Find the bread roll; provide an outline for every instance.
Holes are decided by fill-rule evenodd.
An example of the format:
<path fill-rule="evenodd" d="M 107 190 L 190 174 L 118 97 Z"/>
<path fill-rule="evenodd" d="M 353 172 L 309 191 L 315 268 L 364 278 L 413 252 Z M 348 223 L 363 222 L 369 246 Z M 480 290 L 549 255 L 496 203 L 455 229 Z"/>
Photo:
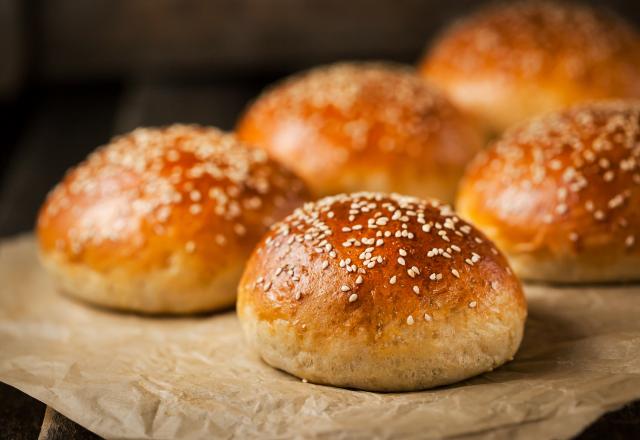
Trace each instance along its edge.
<path fill-rule="evenodd" d="M 237 132 L 241 139 L 262 147 L 305 179 L 314 193 L 319 196 L 360 190 L 393 191 L 420 196 L 432 196 L 451 201 L 464 166 L 482 146 L 483 136 L 449 102 L 442 94 L 426 84 L 411 70 L 399 66 L 377 63 L 342 63 L 315 69 L 293 77 L 269 89 L 252 104 L 238 123 Z"/>
<path fill-rule="evenodd" d="M 521 342 L 526 314 L 526 305 L 519 281 L 512 273 L 506 260 L 484 235 L 462 220 L 446 205 L 404 196 L 374 193 L 331 196 L 305 205 L 274 226 L 253 252 L 240 283 L 237 310 L 247 341 L 268 364 L 315 383 L 375 391 L 406 391 L 423 389 L 454 382 L 491 370 L 512 358 Z"/>
<path fill-rule="evenodd" d="M 457 203 L 459 213 L 486 233 L 505 252 L 517 274 L 526 279 L 553 282 L 608 282 L 640 279 L 640 120 L 640 101 L 585 104 L 531 121 L 509 131 L 487 151 L 479 155 L 471 164 L 462 183 Z"/>
<path fill-rule="evenodd" d="M 447 92 L 455 104 L 476 118 L 487 130 L 499 133 L 509 126 L 539 114 L 557 110 L 582 102 L 599 99 L 640 97 L 640 33 L 621 18 L 595 7 L 567 2 L 530 2 L 504 3 L 483 9 L 451 26 L 433 45 L 422 60 L 420 70 L 424 77 Z"/>
<path fill-rule="evenodd" d="M 124 310 L 148 313 L 188 313 L 229 307 L 235 302 L 237 282 L 252 248 L 271 223 L 282 217 L 305 199 L 307 190 L 298 178 L 268 158 L 264 151 L 250 148 L 230 135 L 208 127 L 175 125 L 170 127 L 139 129 L 115 139 L 89 156 L 87 160 L 70 171 L 48 197 L 39 215 L 37 229 L 43 263 L 66 293 L 94 304 Z"/>

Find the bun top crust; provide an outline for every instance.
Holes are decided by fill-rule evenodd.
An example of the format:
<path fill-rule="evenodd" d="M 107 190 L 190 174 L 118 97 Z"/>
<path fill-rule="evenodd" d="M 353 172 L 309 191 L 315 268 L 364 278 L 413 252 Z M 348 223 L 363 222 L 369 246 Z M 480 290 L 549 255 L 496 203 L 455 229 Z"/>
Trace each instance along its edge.
<path fill-rule="evenodd" d="M 561 2 L 521 2 L 514 4 L 503 4 L 483 9 L 449 28 L 433 45 L 422 62 L 420 69 L 423 74 L 447 91 L 459 105 L 476 113 L 479 118 L 495 119 L 492 124 L 503 125 L 540 113 L 558 109 L 581 102 L 597 99 L 640 97 L 640 34 L 623 19 L 604 10 L 590 6 Z"/>
<path fill-rule="evenodd" d="M 592 86 L 602 83 L 603 87 L 608 87 L 614 78 L 629 87 L 638 90 L 637 80 L 640 63 L 640 34 L 622 19 L 603 10 L 584 5 L 560 2 L 523 2 L 512 5 L 500 5 L 483 10 L 451 27 L 436 43 L 430 56 L 430 63 L 455 73 L 481 75 L 488 71 L 506 80 L 510 78 L 534 78 L 558 72 L 572 81 L 586 81 Z M 611 66 L 603 71 L 601 67 L 607 65 Z"/>
<path fill-rule="evenodd" d="M 457 171 L 469 161 L 482 144 L 482 137 L 447 99 L 444 95 L 424 82 L 413 69 L 393 64 L 369 62 L 356 63 L 352 62 L 320 67 L 292 77 L 270 88 L 256 99 L 239 122 L 237 129 L 238 136 L 249 142 L 266 148 L 272 155 L 298 172 L 318 194 L 325 195 L 344 191 L 341 181 L 347 174 L 366 175 L 382 170 L 386 173 L 391 169 L 405 170 L 409 173 L 437 173 L 453 169 Z"/>
<path fill-rule="evenodd" d="M 304 329 L 309 325 L 321 333 L 355 332 L 364 331 L 374 336 L 388 323 L 404 326 L 426 321 L 446 319 L 452 314 L 477 313 L 493 313 L 502 307 L 523 316 L 526 306 L 519 282 L 512 273 L 505 259 L 485 236 L 455 215 L 451 208 L 434 200 L 425 201 L 410 197 L 377 193 L 357 193 L 349 195 L 342 194 L 306 204 L 271 229 L 254 251 L 240 284 L 238 310 L 241 315 L 249 304 L 260 319 L 270 321 L 284 319 Z"/>
<path fill-rule="evenodd" d="M 175 253 L 191 255 L 193 264 L 209 267 L 224 266 L 238 257 L 249 254 L 253 246 L 272 223 L 300 204 L 307 196 L 302 182 L 281 166 L 268 158 L 265 152 L 240 143 L 235 137 L 213 128 L 188 125 L 174 125 L 162 128 L 142 128 L 116 138 L 90 155 L 85 161 L 68 172 L 63 181 L 52 190 L 40 212 L 37 228 L 42 251 L 59 253 L 70 262 L 86 264 L 96 270 L 123 268 L 131 272 L 142 272 L 169 265 Z"/>
<path fill-rule="evenodd" d="M 560 253 L 567 250 L 575 254 L 592 248 L 605 247 L 622 252 L 638 254 L 640 232 L 640 102 L 611 101 L 584 105 L 536 119 L 510 130 L 490 148 L 476 157 L 470 165 L 462 182 L 457 205 L 460 213 L 487 232 L 505 250 L 528 252 L 544 248 Z"/>

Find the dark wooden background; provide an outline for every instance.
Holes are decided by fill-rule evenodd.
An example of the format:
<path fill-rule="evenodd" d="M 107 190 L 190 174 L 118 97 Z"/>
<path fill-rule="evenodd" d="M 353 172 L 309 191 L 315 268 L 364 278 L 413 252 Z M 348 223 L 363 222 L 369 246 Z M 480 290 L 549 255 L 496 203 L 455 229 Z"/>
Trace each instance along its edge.
<path fill-rule="evenodd" d="M 410 0 L 211 0 L 0 0 L 0 238 L 32 230 L 37 210 L 48 190 L 59 180 L 67 168 L 83 159 L 89 152 L 115 134 L 143 125 L 160 125 L 175 122 L 195 122 L 230 129 L 243 106 L 267 84 L 294 71 L 317 64 L 344 59 L 389 59 L 412 64 L 420 56 L 428 40 L 447 22 L 483 3 L 471 0 L 428 1 Z M 88 439 L 96 436 L 32 398 L 0 382 L 0 439 Z M 640 438 L 640 401 L 602 417 L 578 437 L 582 439 L 615 439 Z M 607 1 L 607 6 L 640 24 L 640 1 Z"/>

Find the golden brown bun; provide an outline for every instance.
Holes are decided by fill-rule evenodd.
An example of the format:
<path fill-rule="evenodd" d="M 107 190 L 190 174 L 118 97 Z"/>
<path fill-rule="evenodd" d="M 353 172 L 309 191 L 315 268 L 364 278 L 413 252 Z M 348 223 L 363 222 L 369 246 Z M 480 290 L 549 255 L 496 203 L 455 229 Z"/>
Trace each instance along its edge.
<path fill-rule="evenodd" d="M 402 67 L 377 63 L 343 63 L 315 69 L 293 77 L 267 91 L 250 106 L 239 122 L 237 132 L 241 139 L 262 147 L 305 179 L 317 196 L 362 190 L 394 191 L 420 196 L 432 196 L 451 201 L 464 167 L 482 145 L 482 137 L 441 94 L 422 82 L 413 71 Z"/>
<path fill-rule="evenodd" d="M 640 102 L 620 101 L 586 104 L 526 123 L 509 131 L 487 151 L 480 154 L 469 167 L 463 180 L 457 202 L 458 212 L 486 233 L 507 255 L 517 274 L 527 279 L 560 282 L 601 282 L 640 279 Z"/>
<path fill-rule="evenodd" d="M 640 97 L 640 34 L 619 17 L 591 6 L 568 3 L 540 2 L 526 2 L 489 7 L 454 25 L 438 39 L 421 62 L 420 70 L 423 76 L 447 92 L 455 104 L 472 115 L 489 130 L 499 132 L 513 124 L 535 115 L 561 109 L 580 102 L 598 99 Z"/>
<path fill-rule="evenodd" d="M 457 381 L 488 371 L 511 359 L 521 342 L 527 306 L 520 285 L 503 257 L 485 236 L 458 218 L 447 205 L 404 196 L 375 193 L 356 193 L 330 197 L 306 204 L 272 228 L 254 250 L 240 283 L 237 310 L 247 340 L 267 363 L 311 382 L 376 391 L 402 391 L 423 389 Z"/>
<path fill-rule="evenodd" d="M 138 130 L 115 139 L 89 156 L 87 160 L 72 170 L 48 197 L 39 215 L 37 229 L 43 262 L 67 293 L 98 305 L 147 313 L 182 313 L 210 310 L 233 305 L 237 283 L 251 250 L 268 226 L 302 203 L 306 194 L 302 182 L 276 163 L 268 159 L 264 151 L 247 147 L 232 136 L 213 128 L 182 125 Z"/>

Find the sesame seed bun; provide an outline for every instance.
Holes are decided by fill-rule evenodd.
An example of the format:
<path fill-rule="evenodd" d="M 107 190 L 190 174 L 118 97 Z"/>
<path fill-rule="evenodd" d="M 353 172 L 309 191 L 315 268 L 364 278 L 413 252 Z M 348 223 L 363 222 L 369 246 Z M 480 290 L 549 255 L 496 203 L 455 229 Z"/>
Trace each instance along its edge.
<path fill-rule="evenodd" d="M 423 82 L 413 70 L 395 65 L 376 63 L 342 63 L 314 69 L 295 76 L 269 89 L 252 104 L 238 123 L 237 132 L 241 139 L 262 147 L 305 179 L 314 193 L 319 196 L 363 190 L 392 191 L 419 196 L 431 196 L 451 201 L 464 167 L 482 146 L 482 136 L 450 103 L 443 95 Z"/>
<path fill-rule="evenodd" d="M 305 199 L 306 193 L 301 181 L 267 157 L 264 151 L 247 147 L 232 136 L 213 128 L 182 125 L 168 127 L 139 129 L 113 140 L 90 155 L 88 159 L 70 171 L 49 195 L 39 214 L 37 227 L 42 261 L 67 294 L 101 306 L 146 313 L 187 313 L 228 307 L 234 303 L 237 283 L 253 246 L 272 223 L 288 213 Z"/>
<path fill-rule="evenodd" d="M 376 391 L 401 391 L 418 390 L 454 382 L 491 370 L 512 358 L 521 341 L 526 313 L 526 304 L 519 281 L 512 273 L 505 259 L 482 233 L 458 218 L 447 205 L 404 196 L 375 193 L 357 193 L 329 197 L 304 205 L 272 228 L 254 250 L 240 283 L 237 310 L 247 340 L 267 363 L 311 382 Z"/>
<path fill-rule="evenodd" d="M 421 62 L 420 69 L 423 76 L 443 89 L 460 108 L 475 116 L 487 129 L 499 133 L 511 125 L 536 115 L 561 109 L 582 102 L 599 99 L 640 97 L 640 34 L 626 22 L 613 14 L 592 6 L 562 2 L 521 2 L 513 4 L 507 3 L 488 7 L 453 25 L 435 42 Z"/>
<path fill-rule="evenodd" d="M 557 282 L 604 282 L 640 279 L 640 142 L 640 101 L 585 104 L 528 122 L 509 131 L 489 149 L 478 156 L 469 167 L 463 180 L 457 202 L 458 212 L 486 233 L 507 255 L 517 274 L 527 279 Z"/>

